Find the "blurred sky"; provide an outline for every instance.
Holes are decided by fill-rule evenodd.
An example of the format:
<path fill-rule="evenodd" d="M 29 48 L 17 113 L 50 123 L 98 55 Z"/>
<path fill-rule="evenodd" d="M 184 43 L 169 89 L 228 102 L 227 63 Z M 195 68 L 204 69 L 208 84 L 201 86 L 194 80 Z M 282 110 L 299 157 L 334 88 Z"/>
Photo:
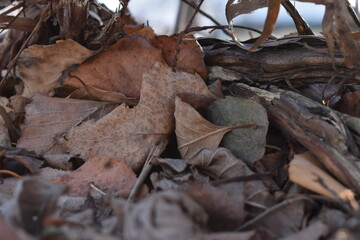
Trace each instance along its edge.
<path fill-rule="evenodd" d="M 181 0 L 131 0 L 129 6 L 131 12 L 135 19 L 140 23 L 147 23 L 154 29 L 157 34 L 173 34 L 180 1 Z M 311 3 L 298 2 L 292 1 L 296 8 L 308 23 L 312 27 L 319 31 L 324 12 L 324 6 Z M 255 27 L 261 30 L 266 17 L 267 8 L 262 8 L 251 13 L 239 16 L 234 19 L 234 24 L 244 25 L 251 27 Z M 227 0 L 205 0 L 201 8 L 204 11 L 208 13 L 218 21 L 223 24 L 227 24 L 225 13 L 225 7 Z M 287 13 L 285 9 L 281 8 L 276 27 L 278 31 L 274 33 L 277 35 L 287 34 L 296 31 L 293 25 L 293 21 Z M 210 25 L 214 25 L 210 20 L 204 17 L 198 17 L 196 25 L 201 26 Z M 115 0 L 99 0 L 107 5 L 110 9 L 115 10 L 119 2 Z M 221 31 L 217 31 L 211 35 L 217 37 L 221 37 Z M 349 1 L 354 5 L 356 0 Z M 286 31 L 283 30 L 285 27 Z"/>

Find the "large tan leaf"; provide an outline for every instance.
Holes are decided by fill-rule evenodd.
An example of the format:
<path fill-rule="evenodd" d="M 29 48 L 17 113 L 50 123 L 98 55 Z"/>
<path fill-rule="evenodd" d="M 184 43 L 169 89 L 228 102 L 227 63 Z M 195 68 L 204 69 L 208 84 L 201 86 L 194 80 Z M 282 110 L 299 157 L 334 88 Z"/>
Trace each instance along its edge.
<path fill-rule="evenodd" d="M 173 72 L 170 67 L 157 62 L 149 73 L 144 74 L 141 92 L 140 102 L 137 106 L 131 109 L 125 105 L 121 105 L 109 114 L 96 122 L 86 122 L 72 129 L 67 136 L 68 140 L 66 144 L 70 152 L 74 154 L 81 154 L 82 157 L 86 158 L 95 156 L 112 157 L 123 159 L 136 171 L 140 169 L 145 161 L 150 151 L 155 148 L 157 149 L 155 155 L 160 154 L 166 144 L 168 135 L 174 130 L 174 112 L 175 106 L 174 101 L 176 94 L 190 92 L 212 96 L 204 82 L 198 74 L 194 75 L 182 72 Z"/>
<path fill-rule="evenodd" d="M 16 147 L 32 150 L 39 154 L 50 153 L 48 154 L 64 153 L 57 140 L 60 136 L 64 134 L 72 127 L 91 117 L 98 118 L 112 110 L 117 105 L 108 103 L 72 99 L 52 98 L 41 95 L 33 96 L 32 102 L 26 106 L 26 120 L 25 120 L 21 130 L 21 135 Z"/>
<path fill-rule="evenodd" d="M 187 159 L 191 158 L 200 151 L 205 148 L 210 149 L 216 149 L 219 145 L 224 135 L 228 132 L 234 129 L 238 128 L 247 127 L 251 127 L 246 125 L 220 126 L 215 125 L 208 121 L 204 118 L 189 104 L 183 101 L 182 101 L 180 97 L 176 97 L 175 104 L 176 133 L 178 145 L 178 148 L 181 154 L 182 158 Z"/>
<path fill-rule="evenodd" d="M 17 62 L 16 70 L 17 76 L 23 80 L 24 84 L 24 89 L 23 96 L 30 97 L 37 93 L 41 93 L 47 95 L 52 93 L 55 87 L 59 87 L 58 79 L 66 69 L 73 65 L 82 63 L 87 58 L 93 55 L 95 52 L 87 49 L 71 39 L 61 40 L 56 42 L 56 44 L 45 46 L 35 45 L 31 46 L 23 52 Z"/>

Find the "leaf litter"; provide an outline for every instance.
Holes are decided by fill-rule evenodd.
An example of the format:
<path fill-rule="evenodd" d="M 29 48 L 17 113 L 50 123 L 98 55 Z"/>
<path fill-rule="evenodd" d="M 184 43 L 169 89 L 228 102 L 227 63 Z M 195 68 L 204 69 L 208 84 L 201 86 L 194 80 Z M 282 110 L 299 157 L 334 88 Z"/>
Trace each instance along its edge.
<path fill-rule="evenodd" d="M 350 22 L 359 22 L 344 1 L 310 1 L 327 6 L 322 26 L 324 36 L 301 36 L 305 31 L 298 27 L 308 25 L 293 12 L 289 12 L 299 32 L 299 36 L 268 40 L 273 31 L 281 4 L 291 9 L 289 1 L 227 1 L 225 14 L 231 29 L 235 17 L 268 5 L 264 29 L 259 38 L 240 44 L 232 30 L 232 43 L 209 38 L 200 40 L 184 32 L 170 36 L 157 36 L 152 29 L 136 23 L 127 10 L 125 1 L 121 1 L 119 11 L 114 13 L 93 3 L 74 1 L 54 3 L 43 8 L 33 2 L 23 6 L 24 16 L 10 16 L 20 5 L 8 9 L 1 19 L 3 28 L 8 28 L 0 45 L 2 50 L 1 67 L 9 73 L 0 84 L 2 99 L 0 111 L 1 118 L 0 179 L 0 231 L 6 239 L 321 239 L 355 238 L 358 233 L 359 155 L 360 125 L 357 106 L 359 60 L 358 37 Z M 31 32 L 28 37 L 19 31 Z"/>

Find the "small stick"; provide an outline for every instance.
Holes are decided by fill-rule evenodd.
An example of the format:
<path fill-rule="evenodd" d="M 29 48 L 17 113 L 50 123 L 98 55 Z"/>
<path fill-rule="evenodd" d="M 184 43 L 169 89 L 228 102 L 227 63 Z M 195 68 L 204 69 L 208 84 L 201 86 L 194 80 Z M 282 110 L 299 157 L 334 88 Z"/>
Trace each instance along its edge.
<path fill-rule="evenodd" d="M 228 29 L 229 27 L 229 25 L 217 25 L 215 26 L 210 26 L 194 27 L 190 28 L 187 32 L 188 33 L 192 32 L 196 32 L 205 30 L 210 29 Z M 259 30 L 254 28 L 241 25 L 232 25 L 233 28 L 239 28 L 248 30 L 253 31 L 257 33 L 262 34 L 262 31 Z M 273 39 L 278 39 L 274 36 L 272 35 L 268 38 Z M 231 37 L 231 32 L 230 35 Z"/>
<path fill-rule="evenodd" d="M 7 174 L 17 178 L 21 178 L 23 177 L 18 174 L 12 171 L 8 170 L 0 170 L 0 174 Z"/>
<path fill-rule="evenodd" d="M 155 149 L 156 147 L 154 146 L 150 151 L 147 158 L 142 170 L 133 187 L 128 197 L 127 202 L 132 202 L 134 201 L 142 186 L 146 178 L 149 174 L 152 168 L 152 160 L 154 156 Z"/>
<path fill-rule="evenodd" d="M 207 13 L 200 9 L 199 8 L 199 13 L 201 14 L 210 20 L 218 26 L 219 26 L 223 25 L 219 22 L 217 20 Z M 193 8 L 196 9 L 196 5 L 193 3 L 187 0 L 180 0 L 183 2 L 187 4 Z M 231 37 L 231 33 L 227 30 L 227 25 L 226 28 L 218 28 L 220 29 L 227 35 Z"/>
<path fill-rule="evenodd" d="M 281 3 L 284 8 L 285 8 L 292 18 L 295 24 L 295 26 L 297 29 L 299 35 L 315 35 L 314 33 L 306 21 L 304 20 L 295 7 L 290 1 L 291 0 L 283 0 Z"/>

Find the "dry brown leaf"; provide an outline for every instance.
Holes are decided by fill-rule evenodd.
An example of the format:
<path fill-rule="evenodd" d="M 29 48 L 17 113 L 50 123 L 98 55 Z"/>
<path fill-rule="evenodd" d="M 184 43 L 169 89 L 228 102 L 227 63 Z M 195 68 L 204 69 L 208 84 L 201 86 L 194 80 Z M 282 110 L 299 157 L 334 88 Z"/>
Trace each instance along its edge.
<path fill-rule="evenodd" d="M 22 240 L 24 238 L 19 237 L 17 233 L 17 230 L 11 227 L 7 224 L 6 224 L 2 218 L 0 218 L 0 228 L 1 238 L 4 239 L 18 240 Z"/>
<path fill-rule="evenodd" d="M 60 40 L 56 42 L 56 44 L 45 46 L 35 45 L 31 46 L 23 52 L 17 62 L 16 71 L 17 76 L 24 82 L 24 91 L 22 95 L 26 97 L 30 97 L 37 93 L 48 94 L 52 94 L 54 89 L 55 88 L 60 86 L 58 80 L 66 69 L 75 64 L 79 64 L 96 52 L 87 49 L 71 39 L 66 40 Z"/>
<path fill-rule="evenodd" d="M 322 24 L 323 33 L 326 39 L 326 41 L 328 52 L 332 59 L 334 59 L 334 37 L 335 35 L 333 21 L 334 23 L 334 8 L 333 4 L 328 4 L 324 6 L 326 7 L 325 12 L 323 19 Z"/>
<path fill-rule="evenodd" d="M 149 39 L 153 39 L 157 36 L 154 31 L 151 27 L 147 27 L 142 24 L 143 25 L 138 25 L 135 23 L 131 24 L 125 23 L 127 25 L 125 25 L 123 30 L 126 34 L 131 35 L 140 35 L 145 37 Z"/>
<path fill-rule="evenodd" d="M 15 29 L 20 31 L 24 31 L 31 32 L 35 26 L 36 25 L 36 21 L 30 18 L 26 18 L 10 16 L 6 15 L 0 15 L 0 28 L 3 29 Z"/>
<path fill-rule="evenodd" d="M 25 114 L 25 106 L 32 101 L 28 100 L 30 99 L 17 95 L 10 97 L 10 104 L 13 110 L 14 114 L 16 118 L 20 118 L 21 119 Z"/>
<path fill-rule="evenodd" d="M 4 154 L 3 156 L 4 160 L 2 162 L 1 167 L 18 173 L 21 174 L 23 173 L 23 169 L 24 167 L 32 173 L 38 173 L 44 162 L 40 157 L 33 153 L 20 148 L 6 147 L 0 146 L 0 151 Z"/>
<path fill-rule="evenodd" d="M 69 154 L 46 154 L 42 156 L 49 165 L 57 169 L 68 171 L 73 170 L 73 164 L 70 160 L 76 156 Z"/>
<path fill-rule="evenodd" d="M 360 65 L 360 48 L 357 41 L 356 43 L 353 38 L 351 34 L 351 30 L 349 25 L 349 21 L 345 17 L 349 15 L 347 1 L 338 0 L 334 0 L 333 2 L 335 10 L 334 16 L 335 22 L 334 20 L 336 30 L 335 37 L 341 51 L 344 56 L 344 62 L 347 66 L 352 67 Z"/>
<path fill-rule="evenodd" d="M 16 187 L 16 186 L 19 181 L 19 179 L 17 178 L 3 178 L 3 181 L 0 188 L 0 194 L 1 198 L 0 199 L 0 203 L 1 205 L 7 201 L 11 200 L 14 194 Z M 3 206 L 0 206 L 0 210 L 2 207 Z M 2 211 L 1 209 L 0 211 Z"/>
<path fill-rule="evenodd" d="M 194 75 L 182 72 L 172 72 L 171 68 L 160 63 L 156 63 L 150 72 L 144 74 L 140 101 L 137 106 L 131 109 L 124 105 L 120 106 L 110 113 L 95 123 L 90 122 L 86 122 L 72 129 L 67 136 L 68 141 L 67 146 L 70 152 L 74 154 L 80 154 L 85 158 L 96 156 L 123 158 L 136 172 L 142 167 L 150 151 L 156 148 L 156 155 L 161 153 L 166 144 L 168 135 L 174 130 L 174 111 L 175 107 L 174 100 L 176 94 L 189 92 L 212 96 L 204 82 L 198 75 Z"/>
<path fill-rule="evenodd" d="M 98 119 L 113 109 L 117 105 L 109 103 L 90 101 L 72 99 L 52 98 L 40 95 L 38 95 L 33 97 L 33 101 L 26 106 L 26 119 L 22 127 L 21 136 L 17 144 L 17 147 L 32 150 L 39 154 L 49 153 L 53 154 L 64 153 L 57 139 L 67 132 L 70 128 L 80 123 L 86 119 L 93 117 Z M 100 116 L 96 116 L 97 113 Z"/>
<path fill-rule="evenodd" d="M 302 154 L 296 154 L 293 159 L 290 163 L 289 172 L 289 177 L 292 182 L 296 183 L 305 188 L 322 195 L 334 199 L 339 198 L 349 202 L 353 208 L 353 209 L 358 210 L 359 206 L 355 199 L 355 194 L 349 189 L 345 187 L 340 183 L 312 162 L 317 161 L 315 156 L 311 152 L 307 152 Z"/>
<path fill-rule="evenodd" d="M 103 52 L 96 56 L 92 59 L 87 61 L 80 65 L 78 69 L 71 73 L 69 77 L 64 80 L 64 87 L 76 89 L 83 87 L 82 82 L 89 86 L 103 90 L 119 92 L 128 97 L 133 97 L 138 98 L 140 95 L 140 91 L 142 82 L 143 74 L 149 71 L 156 62 L 164 62 L 161 51 L 161 50 L 152 46 L 146 37 L 136 35 L 134 36 L 126 37 L 119 40 Z"/>
<path fill-rule="evenodd" d="M 219 98 L 223 98 L 225 97 L 223 92 L 222 89 L 222 82 L 220 80 L 216 80 L 215 82 L 209 85 L 208 84 L 209 89 L 214 95 L 215 96 Z"/>
<path fill-rule="evenodd" d="M 311 199 L 304 197 L 298 197 L 296 198 L 290 198 L 274 205 L 252 219 L 248 221 L 241 226 L 237 230 L 243 231 L 244 230 L 255 230 L 258 232 L 266 231 L 270 233 L 271 238 L 262 238 L 265 239 L 281 239 L 285 237 L 289 236 L 295 233 L 300 229 L 303 224 L 304 219 L 305 215 L 305 209 L 306 203 L 311 203 Z"/>
<path fill-rule="evenodd" d="M 326 5 L 326 9 L 322 25 L 324 34 L 326 38 L 328 49 L 330 56 L 333 56 L 334 44 L 334 39 L 336 40 L 336 44 L 340 49 L 344 57 L 344 63 L 349 67 L 358 67 L 360 60 L 360 48 L 351 31 L 351 24 L 353 20 L 350 16 L 349 9 L 348 1 L 336 0 L 331 1 L 319 0 L 299 0 L 306 2 L 314 2 L 314 3 Z"/>
<path fill-rule="evenodd" d="M 199 167 L 200 169 L 204 169 L 214 177 L 219 178 L 225 178 L 241 176 L 245 176 L 253 174 L 254 172 L 250 170 L 244 162 L 234 156 L 228 149 L 224 148 L 218 148 L 214 150 L 204 149 L 199 152 L 191 158 L 186 160 L 188 164 Z"/>
<path fill-rule="evenodd" d="M 35 235 L 39 234 L 43 229 L 43 221 L 45 217 L 53 213 L 56 209 L 56 203 L 58 198 L 66 191 L 66 187 L 64 185 L 47 182 L 35 177 L 27 177 L 18 182 L 15 193 L 12 200 L 9 201 L 2 206 L 2 216 L 10 222 L 14 226 L 22 228 L 29 233 Z"/>
<path fill-rule="evenodd" d="M 2 124 L 0 124 L 0 146 L 11 147 L 11 141 L 9 135 L 8 129 Z"/>
<path fill-rule="evenodd" d="M 224 230 L 231 231 L 235 229 L 242 224 L 248 214 L 247 213 L 244 208 L 245 202 L 244 196 L 242 193 L 243 189 L 236 184 L 227 184 L 228 189 L 224 189 L 207 184 L 199 186 L 195 185 L 190 186 L 185 189 L 185 192 L 204 208 L 209 217 L 208 224 L 212 231 L 217 231 Z"/>
<path fill-rule="evenodd" d="M 236 126 L 218 126 L 211 123 L 204 118 L 189 104 L 183 101 L 182 101 L 180 97 L 176 97 L 175 102 L 176 137 L 177 135 L 178 148 L 181 154 L 182 158 L 189 159 L 201 150 L 205 148 L 210 149 L 216 149 L 219 145 L 224 135 L 228 132 L 234 129 L 238 128 L 243 127 L 242 125 Z"/>
<path fill-rule="evenodd" d="M 69 195 L 71 196 L 86 197 L 89 191 L 91 190 L 90 183 L 92 183 L 102 191 L 112 196 L 117 197 L 127 198 L 136 181 L 136 176 L 129 165 L 122 160 L 119 159 L 98 157 L 90 159 L 78 169 L 70 173 L 64 175 L 54 180 L 54 182 L 66 184 L 69 186 Z M 147 192 L 147 188 L 143 187 L 139 195 L 140 196 L 144 196 Z"/>
<path fill-rule="evenodd" d="M 334 109 L 343 113 L 356 117 L 360 117 L 360 106 L 359 102 L 360 98 L 360 91 L 357 91 L 353 92 L 347 93 L 342 96 L 340 101 L 335 104 Z"/>
<path fill-rule="evenodd" d="M 250 49 L 250 51 L 256 50 L 260 45 L 268 39 L 272 32 L 275 27 L 280 8 L 281 0 L 269 0 L 268 3 L 268 10 L 267 15 L 262 33 L 261 35 L 252 46 Z"/>
<path fill-rule="evenodd" d="M 69 97 L 79 99 L 86 99 L 102 101 L 109 102 L 117 103 L 119 104 L 124 103 L 128 105 L 136 105 L 138 102 L 138 98 L 128 97 L 119 92 L 104 90 L 100 89 L 87 85 L 86 84 L 81 81 L 83 80 L 77 79 L 81 82 L 82 86 L 82 87 L 70 93 L 65 93 L 67 92 L 66 88 L 62 88 L 58 90 L 62 92 L 59 94 L 58 92 L 58 95 L 66 97 Z"/>
<path fill-rule="evenodd" d="M 203 229 L 202 229 L 207 220 L 207 216 L 203 208 L 194 200 L 185 194 L 174 191 L 166 191 L 158 193 L 154 193 L 147 198 L 135 205 L 131 211 L 129 211 L 125 218 L 124 231 L 125 239 L 142 240 L 170 240 L 199 239 Z"/>
<path fill-rule="evenodd" d="M 310 224 L 310 225 L 298 232 L 294 234 L 282 239 L 283 240 L 293 240 L 312 239 L 321 239 L 326 238 L 326 237 L 330 231 L 330 227 L 328 226 L 323 222 L 319 220 L 311 223 Z"/>
<path fill-rule="evenodd" d="M 228 179 L 240 177 L 250 176 L 254 174 L 252 170 L 248 168 L 242 160 L 236 158 L 228 149 L 222 148 L 218 148 L 214 150 L 204 149 L 190 159 L 185 160 L 187 163 L 200 169 L 203 170 L 215 179 Z M 273 198 L 268 189 L 262 181 L 234 181 L 235 189 L 240 192 L 236 194 L 241 196 L 248 204 L 254 203 L 258 206 L 268 207 L 274 203 Z M 231 190 L 233 184 L 226 184 L 222 185 L 218 185 L 229 193 L 235 193 L 235 190 Z"/>
<path fill-rule="evenodd" d="M 261 239 L 259 235 L 258 235 L 256 231 L 248 231 L 244 232 L 226 232 L 208 233 L 203 235 L 201 239 L 202 240 L 240 240 L 238 239 L 245 240 L 252 240 Z"/>
<path fill-rule="evenodd" d="M 178 70 L 194 74 L 195 72 L 199 74 L 205 80 L 207 76 L 207 70 L 203 60 L 204 55 L 202 50 L 198 43 L 193 35 L 185 35 L 180 45 L 180 49 L 178 55 L 177 61 L 175 66 Z M 179 34 L 170 36 L 159 36 L 152 40 L 152 45 L 162 49 L 164 59 L 169 66 L 173 65 L 174 58 L 178 44 L 177 42 L 178 40 Z"/>

